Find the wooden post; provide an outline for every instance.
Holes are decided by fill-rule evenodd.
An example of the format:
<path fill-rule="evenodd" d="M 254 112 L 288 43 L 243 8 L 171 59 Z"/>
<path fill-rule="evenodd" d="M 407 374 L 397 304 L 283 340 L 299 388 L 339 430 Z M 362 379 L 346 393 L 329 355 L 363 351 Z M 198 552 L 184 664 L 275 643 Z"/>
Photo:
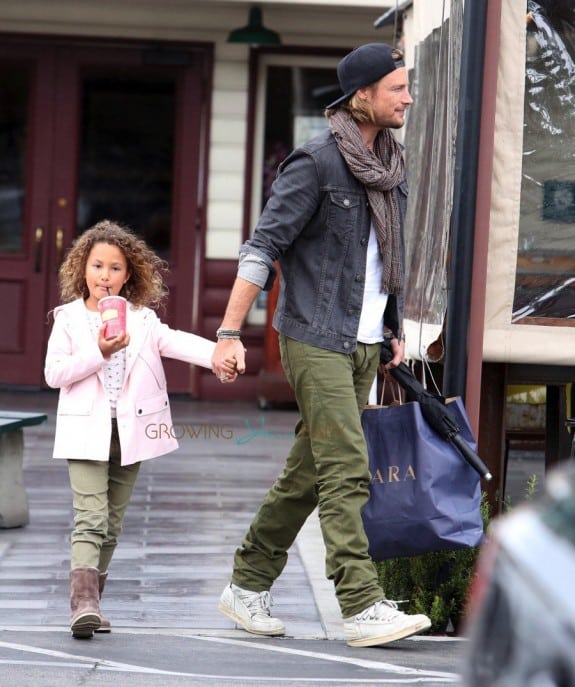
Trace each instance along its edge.
<path fill-rule="evenodd" d="M 480 419 L 478 435 L 478 452 L 490 470 L 493 477 L 491 481 L 483 485 L 489 502 L 492 515 L 500 513 L 503 507 L 505 476 L 506 467 L 504 461 L 505 452 L 504 448 L 505 440 L 504 434 L 506 387 L 506 365 L 499 363 L 484 363 L 482 369 L 481 399 L 480 408 Z"/>

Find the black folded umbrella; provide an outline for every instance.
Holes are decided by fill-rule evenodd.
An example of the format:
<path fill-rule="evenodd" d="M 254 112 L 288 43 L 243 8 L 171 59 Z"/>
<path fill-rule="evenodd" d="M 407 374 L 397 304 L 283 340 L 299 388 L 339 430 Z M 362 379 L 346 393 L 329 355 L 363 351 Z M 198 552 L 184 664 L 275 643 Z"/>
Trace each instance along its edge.
<path fill-rule="evenodd" d="M 440 436 L 453 444 L 472 467 L 479 473 L 481 477 L 488 481 L 492 479 L 491 473 L 480 457 L 476 454 L 460 434 L 460 428 L 442 400 L 424 388 L 406 364 L 401 363 L 396 368 L 390 368 L 389 372 L 404 390 L 408 401 L 417 401 L 420 405 L 422 414 L 428 423 Z M 388 363 L 393 359 L 393 355 L 388 345 L 382 345 L 381 362 Z"/>

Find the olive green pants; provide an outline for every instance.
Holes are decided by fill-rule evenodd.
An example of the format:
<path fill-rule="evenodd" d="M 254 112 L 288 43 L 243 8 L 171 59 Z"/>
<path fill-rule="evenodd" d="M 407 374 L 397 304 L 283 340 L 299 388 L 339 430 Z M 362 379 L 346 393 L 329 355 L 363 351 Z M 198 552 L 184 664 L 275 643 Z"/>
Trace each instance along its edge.
<path fill-rule="evenodd" d="M 71 569 L 87 566 L 97 568 L 102 572 L 107 571 L 123 527 L 124 515 L 130 501 L 140 464 L 121 466 L 121 455 L 116 422 L 113 420 L 113 427 L 109 461 L 83 460 L 68 460 L 70 482 L 73 494 L 74 526 L 71 536 Z"/>
<path fill-rule="evenodd" d="M 356 614 L 384 597 L 374 565 L 368 553 L 368 544 L 360 513 L 368 498 L 370 478 L 366 445 L 360 418 L 377 370 L 380 352 L 380 344 L 359 344 L 354 354 L 343 354 L 311 346 L 280 335 L 281 358 L 286 375 L 295 392 L 301 417 L 296 427 L 295 441 L 288 456 L 282 473 L 265 497 L 234 559 L 233 584 L 252 591 L 268 591 L 287 563 L 287 553 L 306 519 L 317 505 L 322 534 L 326 549 L 326 576 L 334 581 L 337 598 L 344 618 Z"/>

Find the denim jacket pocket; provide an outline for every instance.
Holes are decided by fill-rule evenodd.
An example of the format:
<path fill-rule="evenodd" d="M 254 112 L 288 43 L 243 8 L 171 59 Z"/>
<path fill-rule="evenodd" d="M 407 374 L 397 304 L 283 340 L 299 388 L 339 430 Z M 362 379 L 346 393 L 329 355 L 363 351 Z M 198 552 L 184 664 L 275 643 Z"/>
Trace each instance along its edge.
<path fill-rule="evenodd" d="M 331 230 L 348 232 L 355 228 L 358 220 L 358 215 L 361 199 L 358 195 L 344 191 L 337 191 L 333 190 L 329 192 L 329 203 L 327 217 L 327 225 Z"/>

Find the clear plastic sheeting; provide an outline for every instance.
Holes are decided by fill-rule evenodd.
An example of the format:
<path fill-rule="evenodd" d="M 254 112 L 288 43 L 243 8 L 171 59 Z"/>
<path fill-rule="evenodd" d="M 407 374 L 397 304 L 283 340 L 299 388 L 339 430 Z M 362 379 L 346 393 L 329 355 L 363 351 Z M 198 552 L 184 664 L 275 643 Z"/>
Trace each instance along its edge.
<path fill-rule="evenodd" d="M 451 3 L 450 17 L 417 47 L 414 68 L 411 76 L 411 87 L 414 103 L 410 109 L 405 132 L 407 170 L 410 190 L 406 220 L 406 291 L 405 324 L 408 357 L 418 359 L 441 357 L 430 351 L 430 345 L 440 339 L 447 306 L 447 272 L 450 220 L 453 201 L 453 182 L 457 120 L 458 91 L 463 17 L 463 4 L 458 0 Z"/>
<path fill-rule="evenodd" d="M 516 276 L 512 321 L 516 323 L 551 325 L 568 323 L 555 320 L 575 320 L 575 8 L 573 0 L 528 0 L 524 110 L 523 162 Z"/>

